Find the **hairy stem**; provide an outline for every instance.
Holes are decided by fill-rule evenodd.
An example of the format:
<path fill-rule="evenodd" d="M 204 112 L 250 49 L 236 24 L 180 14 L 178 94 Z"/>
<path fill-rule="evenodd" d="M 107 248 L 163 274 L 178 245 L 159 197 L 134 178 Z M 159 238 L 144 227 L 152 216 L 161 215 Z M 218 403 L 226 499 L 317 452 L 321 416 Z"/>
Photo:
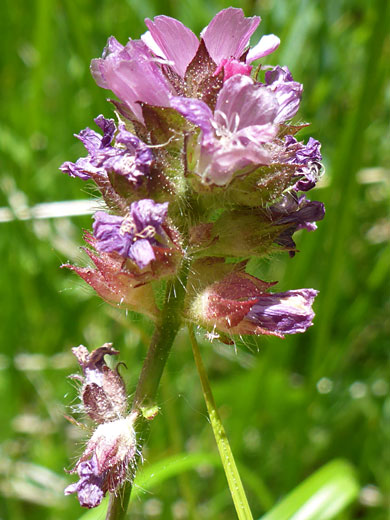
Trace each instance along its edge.
<path fill-rule="evenodd" d="M 230 490 L 238 518 L 241 520 L 253 520 L 248 502 L 227 436 L 221 421 L 213 396 L 206 372 L 195 336 L 192 325 L 188 325 L 189 334 L 192 346 L 193 354 L 201 382 L 204 397 L 214 435 Z"/>
<path fill-rule="evenodd" d="M 133 464 L 133 475 L 135 475 L 137 467 L 142 455 L 142 449 L 149 432 L 149 424 L 157 410 L 155 400 L 160 380 L 174 340 L 181 324 L 181 311 L 183 306 L 187 277 L 191 259 L 185 258 L 177 277 L 168 282 L 165 301 L 160 320 L 156 326 L 147 355 L 144 362 L 136 390 L 132 408 L 139 411 L 139 417 L 136 423 L 138 453 Z M 106 520 L 121 520 L 125 517 L 132 488 L 132 481 L 126 483 L 117 495 L 111 494 L 109 503 Z"/>

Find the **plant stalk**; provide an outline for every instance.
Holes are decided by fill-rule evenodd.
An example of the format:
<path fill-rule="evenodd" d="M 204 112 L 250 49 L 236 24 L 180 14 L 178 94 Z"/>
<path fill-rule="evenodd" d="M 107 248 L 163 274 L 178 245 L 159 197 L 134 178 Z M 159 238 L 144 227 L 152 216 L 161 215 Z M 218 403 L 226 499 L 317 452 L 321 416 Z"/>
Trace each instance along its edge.
<path fill-rule="evenodd" d="M 239 520 L 253 520 L 249 505 L 228 439 L 220 418 L 213 396 L 206 372 L 195 336 L 192 325 L 188 325 L 189 334 L 192 346 L 193 354 L 201 382 L 203 392 L 211 424 L 227 480 L 237 514 Z"/>
<path fill-rule="evenodd" d="M 185 296 L 186 284 L 190 262 L 190 258 L 184 258 L 179 274 L 167 284 L 165 301 L 160 320 L 157 324 L 142 369 L 134 397 L 132 411 L 136 410 L 140 413 L 135 425 L 137 435 L 137 454 L 133 462 L 132 469 L 133 478 L 122 487 L 117 494 L 111 494 L 107 511 L 106 520 L 123 520 L 126 514 L 130 497 L 133 481 L 139 463 L 142 457 L 142 450 L 149 433 L 149 425 L 157 410 L 156 397 L 160 380 L 168 358 L 172 345 L 181 324 L 181 312 Z"/>

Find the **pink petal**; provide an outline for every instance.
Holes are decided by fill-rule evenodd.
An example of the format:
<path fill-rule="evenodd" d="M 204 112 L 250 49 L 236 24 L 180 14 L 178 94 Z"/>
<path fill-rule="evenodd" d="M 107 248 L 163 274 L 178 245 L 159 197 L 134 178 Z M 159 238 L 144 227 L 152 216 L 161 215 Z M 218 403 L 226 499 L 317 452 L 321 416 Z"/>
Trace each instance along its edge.
<path fill-rule="evenodd" d="M 218 65 L 223 58 L 232 58 L 230 57 L 240 58 L 249 42 L 251 36 L 259 24 L 261 19 L 257 16 L 250 18 L 245 18 L 242 9 L 230 7 L 221 11 L 212 19 L 210 23 L 202 33 L 202 37 L 209 53 L 214 62 Z"/>
<path fill-rule="evenodd" d="M 236 131 L 245 127 L 255 125 L 262 125 L 274 122 L 278 109 L 278 103 L 275 95 L 269 91 L 266 87 L 253 83 L 252 79 L 246 76 L 240 75 L 235 75 L 226 81 L 218 96 L 215 112 L 215 120 L 220 124 L 227 123 L 228 129 Z"/>
<path fill-rule="evenodd" d="M 114 53 L 101 60 L 100 67 L 104 69 L 105 88 L 109 88 L 118 98 L 127 103 L 130 108 L 141 122 L 143 120 L 142 113 L 139 101 L 158 106 L 169 106 L 169 101 L 170 87 L 152 56 L 147 46 L 141 41 L 129 41 L 124 50 L 118 53 Z"/>
<path fill-rule="evenodd" d="M 254 143 L 263 143 L 268 142 L 275 138 L 278 132 L 278 126 L 271 123 L 269 123 L 262 125 L 254 125 L 246 127 L 238 131 L 236 135 L 239 137 L 243 137 Z"/>
<path fill-rule="evenodd" d="M 193 58 L 199 45 L 199 41 L 193 32 L 176 19 L 162 15 L 154 18 L 154 21 L 145 18 L 145 23 L 150 31 L 154 41 L 162 52 L 163 57 L 174 63 L 172 68 L 182 77 L 184 77 L 186 69 Z M 161 55 L 161 53 L 156 54 Z"/>
<path fill-rule="evenodd" d="M 103 51 L 102 58 L 92 59 L 90 67 L 91 73 L 97 84 L 99 87 L 109 89 L 104 75 L 105 65 L 105 60 L 110 54 L 117 53 L 121 52 L 125 47 L 117 41 L 115 37 L 112 36 L 108 38 L 107 43 Z"/>
<path fill-rule="evenodd" d="M 170 101 L 172 107 L 175 109 L 187 119 L 194 124 L 200 127 L 205 136 L 209 136 L 212 130 L 211 121 L 213 115 L 211 110 L 208 105 L 202 101 L 194 98 L 172 97 Z"/>
<path fill-rule="evenodd" d="M 155 55 L 165 59 L 166 61 L 167 59 L 166 57 L 162 50 L 155 41 L 150 31 L 146 31 L 145 33 L 141 35 L 141 39 L 145 44 Z"/>
<path fill-rule="evenodd" d="M 252 66 L 237 60 L 238 59 L 223 59 L 221 63 L 213 75 L 217 75 L 222 67 L 224 70 L 224 81 L 237 74 L 251 76 Z"/>
<path fill-rule="evenodd" d="M 268 55 L 273 52 L 278 48 L 280 44 L 280 39 L 276 36 L 272 34 L 268 35 L 264 35 L 260 40 L 254 47 L 250 49 L 246 58 L 246 63 L 250 63 L 253 61 L 261 58 Z"/>
<path fill-rule="evenodd" d="M 213 184 L 222 186 L 228 184 L 231 180 L 235 172 L 252 164 L 263 165 L 269 164 L 272 160 L 271 153 L 263 147 L 250 143 L 249 145 L 232 147 L 228 150 L 221 149 L 221 151 L 214 154 L 207 176 L 211 179 Z"/>

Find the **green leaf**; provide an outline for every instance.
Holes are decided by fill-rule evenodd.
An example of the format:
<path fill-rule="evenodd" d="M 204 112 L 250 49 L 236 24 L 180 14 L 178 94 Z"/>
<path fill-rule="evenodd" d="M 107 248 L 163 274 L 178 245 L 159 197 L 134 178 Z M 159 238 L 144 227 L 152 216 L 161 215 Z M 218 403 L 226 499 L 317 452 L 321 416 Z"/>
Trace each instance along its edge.
<path fill-rule="evenodd" d="M 341 460 L 334 460 L 324 466 L 313 474 L 297 487 L 271 510 L 265 515 L 261 517 L 261 520 L 329 520 L 337 515 L 356 499 L 359 491 L 359 485 L 357 481 L 353 467 L 347 461 Z"/>

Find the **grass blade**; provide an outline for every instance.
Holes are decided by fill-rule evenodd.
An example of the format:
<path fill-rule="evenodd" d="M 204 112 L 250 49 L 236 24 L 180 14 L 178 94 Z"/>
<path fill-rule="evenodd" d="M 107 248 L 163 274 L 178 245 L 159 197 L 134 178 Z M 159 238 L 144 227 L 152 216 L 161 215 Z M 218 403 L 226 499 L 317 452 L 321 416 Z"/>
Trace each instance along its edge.
<path fill-rule="evenodd" d="M 343 460 L 334 460 L 324 466 L 308 478 L 296 488 L 284 499 L 265 515 L 261 517 L 261 520 L 328 520 L 335 517 L 352 502 L 356 499 L 359 490 L 359 486 L 356 479 L 353 468 L 349 463 Z"/>

